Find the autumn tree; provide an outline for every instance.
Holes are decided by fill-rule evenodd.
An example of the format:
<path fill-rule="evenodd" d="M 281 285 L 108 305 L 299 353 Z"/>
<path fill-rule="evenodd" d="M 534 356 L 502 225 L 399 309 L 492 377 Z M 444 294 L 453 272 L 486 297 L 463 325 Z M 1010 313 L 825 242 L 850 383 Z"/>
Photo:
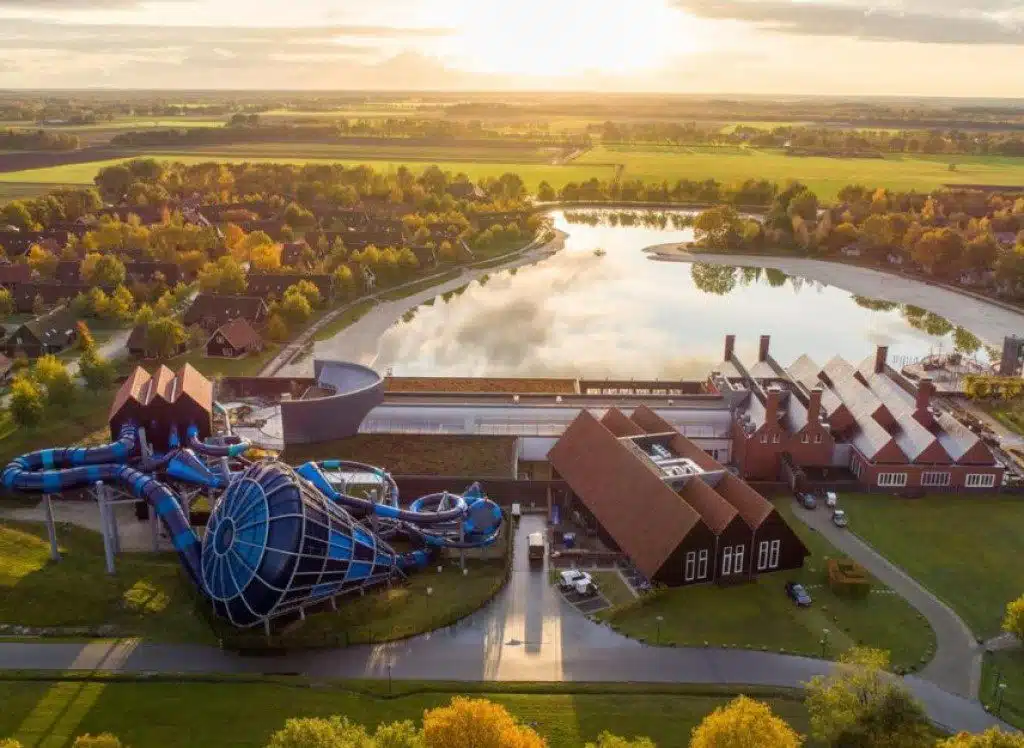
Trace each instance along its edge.
<path fill-rule="evenodd" d="M 103 733 L 95 736 L 87 734 L 77 737 L 72 745 L 72 748 L 122 748 L 122 743 L 119 738 L 110 733 Z"/>
<path fill-rule="evenodd" d="M 544 748 L 546 742 L 533 730 L 519 723 L 504 707 L 484 699 L 473 699 L 455 696 L 449 705 L 429 710 L 424 713 L 423 730 L 426 748 Z"/>
<path fill-rule="evenodd" d="M 880 729 L 906 740 L 898 745 L 910 748 L 928 745 L 922 742 L 928 735 L 927 722 L 919 705 L 885 672 L 889 662 L 888 653 L 882 650 L 860 647 L 851 649 L 839 659 L 844 664 L 829 677 L 814 677 L 808 685 L 808 694 L 805 702 L 810 715 L 811 733 L 816 740 L 828 745 L 837 745 L 841 737 L 850 741 L 852 746 L 871 746 L 871 743 L 855 742 L 871 738 Z"/>
<path fill-rule="evenodd" d="M 108 254 L 91 253 L 86 255 L 81 266 L 81 274 L 84 280 L 91 285 L 98 286 L 112 287 L 124 284 L 126 277 L 126 269 L 124 264 L 116 255 Z"/>
<path fill-rule="evenodd" d="M 42 418 L 44 412 L 45 396 L 43 388 L 34 380 L 25 374 L 20 374 L 14 378 L 10 390 L 9 410 L 15 422 L 22 426 L 31 426 L 37 424 Z"/>
<path fill-rule="evenodd" d="M 789 203 L 787 210 L 788 215 L 792 218 L 798 216 L 806 221 L 811 221 L 816 219 L 819 205 L 817 196 L 809 190 L 804 189 L 792 197 Z"/>
<path fill-rule="evenodd" d="M 40 357 L 36 362 L 33 368 L 33 376 L 36 381 L 45 388 L 47 405 L 65 406 L 71 403 L 74 399 L 75 384 L 66 367 L 52 353 Z"/>
<path fill-rule="evenodd" d="M 198 279 L 201 289 L 207 293 L 230 294 L 240 294 L 244 292 L 247 286 L 246 273 L 239 263 L 230 256 L 226 255 L 213 262 L 206 263 L 199 272 Z"/>
<path fill-rule="evenodd" d="M 1024 733 L 1011 733 L 1005 732 L 993 726 L 981 734 L 973 734 L 965 732 L 961 732 L 954 736 L 940 741 L 936 744 L 935 748 L 1024 748 Z"/>
<path fill-rule="evenodd" d="M 0 287 L 0 318 L 14 313 L 14 300 L 10 291 L 6 288 Z"/>
<path fill-rule="evenodd" d="M 329 718 L 295 718 L 287 720 L 284 727 L 272 735 L 266 748 L 375 748 L 371 738 L 362 726 L 351 722 L 347 718 L 331 717 Z"/>
<path fill-rule="evenodd" d="M 92 391 L 100 391 L 112 385 L 116 377 L 116 370 L 112 363 L 101 356 L 94 345 L 84 351 L 79 359 L 79 370 L 87 388 Z"/>
<path fill-rule="evenodd" d="M 280 305 L 280 312 L 286 321 L 291 325 L 297 325 L 302 323 L 309 319 L 312 314 L 312 308 L 307 299 L 303 294 L 295 292 L 286 293 Z"/>
<path fill-rule="evenodd" d="M 710 248 L 724 249 L 735 246 L 738 242 L 742 225 L 738 214 L 733 206 L 718 206 L 701 212 L 694 220 L 694 228 L 696 237 L 699 243 Z"/>
<path fill-rule="evenodd" d="M 52 252 L 43 248 L 38 245 L 32 245 L 26 255 L 26 259 L 30 267 L 44 279 L 49 279 L 54 277 L 59 260 L 59 258 Z"/>
<path fill-rule="evenodd" d="M 1003 630 L 1016 636 L 1024 642 L 1024 595 L 1007 604 L 1005 615 L 1002 626 Z"/>
<path fill-rule="evenodd" d="M 295 284 L 286 289 L 285 296 L 289 294 L 296 293 L 302 295 L 307 301 L 312 308 L 318 307 L 322 301 L 322 297 L 318 287 L 310 281 L 306 280 L 300 280 Z"/>
<path fill-rule="evenodd" d="M 23 201 L 15 200 L 7 203 L 0 208 L 0 224 L 9 225 L 14 226 L 20 230 L 33 230 L 35 227 L 35 223 L 29 210 Z"/>
<path fill-rule="evenodd" d="M 162 358 L 169 358 L 177 354 L 188 338 L 186 330 L 179 320 L 170 316 L 166 316 L 153 319 L 149 324 L 146 332 L 147 349 Z"/>
<path fill-rule="evenodd" d="M 741 695 L 725 706 L 717 708 L 694 729 L 691 737 L 690 748 L 757 748 L 762 745 L 774 748 L 796 748 L 801 745 L 801 738 L 786 722 L 774 714 L 766 704 Z"/>
<path fill-rule="evenodd" d="M 76 322 L 76 348 L 80 351 L 86 351 L 95 348 L 95 340 L 88 326 L 82 319 Z"/>
<path fill-rule="evenodd" d="M 316 219 L 312 212 L 293 201 L 286 208 L 283 214 L 283 219 L 285 223 L 295 229 L 302 231 L 307 230 L 316 225 Z"/>
<path fill-rule="evenodd" d="M 334 280 L 337 288 L 341 289 L 342 293 L 346 296 L 352 295 L 356 288 L 355 279 L 351 270 L 347 265 L 340 265 L 334 272 Z"/>
<path fill-rule="evenodd" d="M 537 197 L 539 201 L 548 202 L 553 201 L 557 199 L 557 193 L 547 181 L 541 181 L 538 187 Z"/>
<path fill-rule="evenodd" d="M 263 272 L 269 272 L 281 269 L 281 253 L 282 249 L 280 245 L 275 243 L 261 244 L 250 249 L 249 256 L 250 265 L 252 269 Z"/>
<path fill-rule="evenodd" d="M 940 273 L 944 275 L 950 275 L 955 272 L 962 258 L 964 247 L 963 237 L 958 233 L 948 228 L 942 228 L 925 232 L 912 249 L 912 258 L 931 274 Z"/>
<path fill-rule="evenodd" d="M 266 330 L 268 338 L 275 342 L 284 342 L 288 337 L 289 333 L 288 326 L 280 314 L 276 313 L 268 317 Z"/>
<path fill-rule="evenodd" d="M 23 748 L 22 744 L 18 741 L 12 738 L 8 739 L 0 739 L 0 748 Z"/>

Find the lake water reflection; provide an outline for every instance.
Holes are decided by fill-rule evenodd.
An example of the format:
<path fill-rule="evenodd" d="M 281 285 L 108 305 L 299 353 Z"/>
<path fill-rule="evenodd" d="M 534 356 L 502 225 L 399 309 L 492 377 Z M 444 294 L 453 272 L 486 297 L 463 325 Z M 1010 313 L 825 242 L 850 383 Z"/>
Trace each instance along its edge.
<path fill-rule="evenodd" d="M 653 261 L 640 250 L 655 244 L 691 241 L 692 231 L 668 221 L 668 227 L 591 225 L 568 221 L 563 212 L 555 212 L 555 226 L 569 234 L 565 249 L 539 264 L 512 271 L 500 271 L 420 308 L 387 331 L 381 340 L 377 368 L 391 367 L 396 375 L 478 376 L 503 375 L 668 378 L 703 377 L 720 359 L 724 335 L 737 333 L 739 353 L 748 360 L 755 356 L 758 335 L 771 334 L 773 355 L 784 365 L 806 352 L 822 364 L 836 354 L 855 362 L 872 354 L 875 344 L 888 344 L 893 357 L 916 358 L 933 352 L 975 348 L 979 342 L 965 330 L 954 330 L 945 320 L 922 310 L 860 299 L 844 290 L 770 270 Z"/>

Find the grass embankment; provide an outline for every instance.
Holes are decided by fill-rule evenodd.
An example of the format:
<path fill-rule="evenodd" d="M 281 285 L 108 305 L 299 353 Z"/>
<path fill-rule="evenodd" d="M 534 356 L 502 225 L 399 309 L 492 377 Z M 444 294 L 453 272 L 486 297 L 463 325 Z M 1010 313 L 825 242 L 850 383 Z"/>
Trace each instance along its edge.
<path fill-rule="evenodd" d="M 591 574 L 601 593 L 612 606 L 616 606 L 633 602 L 636 598 L 618 572 L 610 571 L 596 571 Z"/>
<path fill-rule="evenodd" d="M 1024 398 L 1016 398 L 1008 401 L 1002 400 L 975 400 L 971 403 L 984 411 L 1008 429 L 1018 434 L 1024 434 Z"/>
<path fill-rule="evenodd" d="M 934 650 L 934 635 L 928 623 L 903 599 L 888 592 L 875 580 L 869 597 L 859 600 L 838 596 L 827 586 L 825 566 L 827 558 L 841 556 L 832 545 L 793 516 L 790 498 L 777 500 L 775 505 L 811 552 L 802 569 L 761 576 L 754 582 L 731 587 L 704 585 L 666 590 L 601 614 L 620 632 L 653 643 L 659 640 L 662 645 L 708 645 L 752 648 L 822 656 L 823 630 L 830 630 L 823 654 L 832 659 L 853 645 L 863 644 L 891 651 L 894 668 L 919 668 Z M 791 580 L 805 584 L 815 601 L 811 609 L 797 608 L 784 592 L 784 582 Z M 656 616 L 663 616 L 660 627 Z"/>
<path fill-rule="evenodd" d="M 939 495 L 913 500 L 901 500 L 879 495 L 853 495 L 843 497 L 853 530 L 889 559 L 950 605 L 968 624 L 977 637 L 987 639 L 999 634 L 1007 602 L 1024 594 L 1024 533 L 1024 501 L 1015 496 L 969 495 L 959 496 Z M 986 677 L 979 696 L 989 704 L 994 704 L 994 672 L 1000 669 L 1007 684 L 1004 696 L 1004 710 L 1017 725 L 1024 726 L 1024 650 L 996 654 L 986 666 Z"/>
<path fill-rule="evenodd" d="M 438 475 L 486 477 L 513 477 L 512 466 L 517 443 L 514 437 L 492 436 L 374 434 L 361 434 L 354 437 L 310 445 L 288 445 L 283 456 L 293 465 L 307 461 L 343 457 L 350 460 L 383 466 L 395 475 Z"/>
<path fill-rule="evenodd" d="M 234 359 L 206 357 L 204 347 L 197 348 L 170 359 L 137 362 L 152 372 L 162 364 L 176 371 L 187 363 L 209 378 L 220 376 L 255 376 L 279 351 L 278 344 L 268 344 L 263 351 Z"/>
<path fill-rule="evenodd" d="M 406 719 L 420 723 L 424 711 L 447 703 L 453 696 L 463 694 L 490 699 L 508 708 L 521 721 L 532 723 L 552 748 L 578 748 L 607 729 L 621 735 L 647 735 L 664 748 L 686 744 L 693 727 L 708 713 L 730 700 L 735 690 L 668 686 L 632 686 L 628 684 L 528 684 L 395 682 L 389 696 L 387 683 L 345 682 L 308 687 L 307 683 L 285 682 L 253 683 L 98 682 L 0 682 L 0 736 L 13 735 L 29 745 L 69 746 L 76 735 L 108 731 L 118 735 L 126 746 L 171 748 L 200 745 L 263 746 L 288 717 L 322 717 L 341 715 L 371 727 L 380 723 Z M 800 732 L 807 732 L 808 721 L 801 694 L 752 689 L 742 689 L 768 702 L 774 711 Z M 182 716 L 185 721 L 167 719 L 169 714 Z"/>
<path fill-rule="evenodd" d="M 50 563 L 46 527 L 41 523 L 26 523 L 0 520 L 0 622 L 35 627 L 111 627 L 111 635 L 156 638 L 163 640 L 213 642 L 212 632 L 195 613 L 192 595 L 184 584 L 177 555 L 172 553 L 159 554 L 121 553 L 117 559 L 117 575 L 106 575 L 102 539 L 98 533 L 71 525 L 59 524 L 57 533 L 62 555 L 60 563 Z"/>
<path fill-rule="evenodd" d="M 397 301 L 427 290 L 455 279 L 461 276 L 462 272 L 462 268 L 456 268 L 446 272 L 382 293 L 380 297 L 382 301 Z"/>
<path fill-rule="evenodd" d="M 340 313 L 336 317 L 316 331 L 314 335 L 314 340 L 320 341 L 329 339 L 359 320 L 373 308 L 376 302 L 372 300 L 363 300 L 352 305 Z"/>

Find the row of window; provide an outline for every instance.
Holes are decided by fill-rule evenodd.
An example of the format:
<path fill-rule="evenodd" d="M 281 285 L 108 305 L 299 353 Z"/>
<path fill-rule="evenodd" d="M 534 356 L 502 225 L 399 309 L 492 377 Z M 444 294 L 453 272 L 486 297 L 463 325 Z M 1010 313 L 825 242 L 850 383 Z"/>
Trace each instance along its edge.
<path fill-rule="evenodd" d="M 685 559 L 684 578 L 688 582 L 707 579 L 709 572 L 709 552 L 705 550 L 687 552 Z M 733 546 L 725 546 L 722 552 L 720 576 L 726 576 L 740 574 L 744 571 L 745 551 L 745 546 L 740 544 Z M 781 544 L 779 540 L 761 542 L 759 546 L 758 569 L 777 568 L 779 562 L 780 548 Z"/>
<path fill-rule="evenodd" d="M 686 554 L 684 577 L 687 582 L 697 579 L 706 579 L 708 574 L 708 568 L 709 554 L 708 550 L 702 550 L 698 552 L 691 551 Z"/>
<path fill-rule="evenodd" d="M 781 435 L 777 432 L 771 433 L 771 444 L 779 444 L 781 440 Z M 760 435 L 760 442 L 766 445 L 769 441 L 769 434 L 765 432 Z M 820 431 L 814 434 L 814 443 L 818 444 L 822 443 L 822 435 Z M 810 442 L 810 436 L 806 432 L 801 435 L 801 443 L 806 444 Z"/>
<path fill-rule="evenodd" d="M 927 487 L 945 487 L 951 485 L 951 472 L 935 471 L 933 472 L 922 472 L 921 477 L 921 485 Z M 878 473 L 877 478 L 877 485 L 881 487 L 903 487 L 907 485 L 909 475 L 905 472 L 893 472 L 891 473 Z M 992 474 L 967 474 L 965 478 L 965 487 L 972 488 L 991 488 L 995 486 L 996 475 Z M 853 471 L 859 476 L 858 472 Z"/>
<path fill-rule="evenodd" d="M 760 571 L 777 568 L 779 563 L 781 544 L 781 540 L 774 540 L 770 541 L 760 541 L 758 548 L 758 552 L 757 569 Z"/>

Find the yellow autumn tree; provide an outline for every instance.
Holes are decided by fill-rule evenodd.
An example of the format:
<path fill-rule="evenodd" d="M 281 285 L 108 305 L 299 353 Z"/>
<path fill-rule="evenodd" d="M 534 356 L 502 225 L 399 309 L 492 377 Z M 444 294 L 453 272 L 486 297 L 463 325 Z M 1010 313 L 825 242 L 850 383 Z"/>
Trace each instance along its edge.
<path fill-rule="evenodd" d="M 95 736 L 87 734 L 77 737 L 73 743 L 72 748 L 122 748 L 123 744 L 117 737 L 109 733 L 103 733 Z"/>
<path fill-rule="evenodd" d="M 725 706 L 718 708 L 704 719 L 694 730 L 691 737 L 690 748 L 758 748 L 770 746 L 774 748 L 796 748 L 801 745 L 802 739 L 785 721 L 773 714 L 770 708 L 762 702 L 741 695 Z"/>
<path fill-rule="evenodd" d="M 546 748 L 547 742 L 532 729 L 519 723 L 504 707 L 484 699 L 472 699 L 456 696 L 449 705 L 425 711 L 423 723 L 423 732 L 426 748 Z"/>
<path fill-rule="evenodd" d="M 1024 748 L 1024 733 L 1008 733 L 994 727 L 980 734 L 972 734 L 963 732 L 937 743 L 936 748 Z"/>

